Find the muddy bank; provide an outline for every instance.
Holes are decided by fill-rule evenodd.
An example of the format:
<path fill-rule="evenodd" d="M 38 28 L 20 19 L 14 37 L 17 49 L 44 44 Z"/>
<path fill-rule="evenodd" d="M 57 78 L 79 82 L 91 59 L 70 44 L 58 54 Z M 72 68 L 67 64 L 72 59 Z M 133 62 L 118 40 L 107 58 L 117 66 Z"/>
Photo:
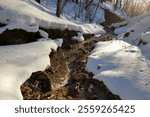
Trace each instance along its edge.
<path fill-rule="evenodd" d="M 96 99 L 100 100 L 101 99 L 106 100 L 106 99 L 110 100 L 111 99 L 115 100 L 116 99 L 121 99 L 116 95 L 111 93 L 107 87 L 105 86 L 103 82 L 92 78 L 93 76 L 92 74 L 85 71 L 85 67 L 88 55 L 90 54 L 89 52 L 94 48 L 93 44 L 94 44 L 99 41 L 107 41 L 112 39 L 112 36 L 109 34 L 105 34 L 100 37 L 96 38 L 96 37 L 91 38 L 81 43 L 76 43 L 76 42 L 69 39 L 70 38 L 65 38 L 64 41 L 63 47 L 58 49 L 58 51 L 50 55 L 51 61 L 51 66 L 47 67 L 45 71 L 41 71 L 33 73 L 29 79 L 21 86 L 21 91 L 24 99 L 46 99 L 50 100 L 55 99 L 55 100 L 76 99 Z"/>

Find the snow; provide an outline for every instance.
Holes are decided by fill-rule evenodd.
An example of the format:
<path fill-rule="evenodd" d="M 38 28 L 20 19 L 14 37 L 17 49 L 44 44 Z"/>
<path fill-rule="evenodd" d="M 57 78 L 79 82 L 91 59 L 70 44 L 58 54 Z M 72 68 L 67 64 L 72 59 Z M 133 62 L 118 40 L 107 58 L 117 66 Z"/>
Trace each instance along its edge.
<path fill-rule="evenodd" d="M 18 45 L 4 46 L 0 46 L 0 82 L 0 99 L 22 99 L 21 91 L 20 90 L 20 86 L 29 78 L 33 71 L 34 72 L 41 70 L 43 71 L 50 63 L 49 55 L 52 49 L 56 51 L 58 46 L 57 43 L 61 43 L 59 45 L 59 47 L 62 42 L 62 40 L 58 40 L 54 41 L 50 40 L 49 41 L 35 42 L 26 44 Z"/>
<path fill-rule="evenodd" d="M 102 26 L 95 24 L 83 24 L 82 27 L 85 32 L 91 34 L 96 34 L 94 35 L 103 34 L 107 32 L 103 29 L 103 27 Z"/>
<path fill-rule="evenodd" d="M 78 36 L 75 36 L 71 38 L 74 40 L 78 40 L 76 41 L 80 42 L 84 41 L 84 38 L 82 33 L 78 33 Z"/>
<path fill-rule="evenodd" d="M 52 50 L 56 51 L 57 47 L 61 47 L 63 42 L 63 40 L 61 39 L 57 39 L 53 41 L 47 37 L 50 35 L 44 31 L 40 29 L 40 27 L 45 28 L 65 30 L 64 29 L 72 30 L 80 32 L 79 34 L 78 32 L 78 40 L 82 41 L 84 40 L 83 35 L 85 33 L 100 34 L 105 32 L 102 26 L 95 24 L 76 23 L 65 19 L 59 18 L 51 14 L 49 10 L 37 3 L 33 0 L 6 0 L 4 1 L 0 1 L 0 23 L 6 24 L 6 26 L 0 27 L 0 33 L 2 33 L 7 30 L 20 29 L 24 30 L 28 32 L 39 32 L 42 37 L 41 39 L 38 39 L 38 42 L 35 42 L 26 44 L 18 45 L 4 46 L 0 46 L 0 81 L 1 79 L 0 86 L 0 99 L 22 99 L 21 91 L 20 90 L 20 86 L 29 78 L 32 73 L 40 70 L 44 70 L 49 64 L 50 66 L 50 60 L 49 55 Z"/>
<path fill-rule="evenodd" d="M 138 45 L 141 39 L 143 33 L 145 33 L 149 31 L 150 31 L 150 13 L 149 13 L 135 17 L 123 22 L 114 24 L 111 26 L 116 28 L 115 29 L 114 33 L 118 35 L 118 39 L 126 41 L 126 42 L 134 45 Z M 145 37 L 146 39 L 148 38 L 146 37 Z M 148 41 L 147 39 L 146 41 Z"/>
<path fill-rule="evenodd" d="M 130 28 L 129 28 L 127 32 L 130 32 L 130 35 L 127 37 L 123 37 L 123 40 L 128 42 L 129 43 L 134 44 L 138 44 L 141 34 L 149 30 L 150 28 L 150 24 L 149 26 L 150 22 L 150 16 L 149 16 L 145 18 L 141 21 L 136 24 Z"/>
<path fill-rule="evenodd" d="M 150 51 L 149 53 L 150 47 L 150 13 L 147 13 L 127 20 L 120 23 L 116 23 L 111 26 L 115 28 L 114 34 L 118 35 L 117 40 L 110 41 L 106 42 L 100 42 L 96 44 L 95 48 L 91 53 L 91 54 L 88 58 L 86 69 L 88 72 L 92 72 L 94 74 L 94 78 L 97 79 L 102 80 L 104 83 L 112 93 L 119 95 L 122 99 L 150 99 Z M 139 44 L 142 43 L 144 44 Z"/>
<path fill-rule="evenodd" d="M 59 46 L 57 47 L 61 47 L 63 43 L 63 39 L 62 38 L 58 38 L 53 41 Z"/>
<path fill-rule="evenodd" d="M 146 43 L 150 42 L 150 32 L 144 32 L 146 33 L 142 33 L 140 39 L 140 41 L 144 42 L 142 43 Z"/>
<path fill-rule="evenodd" d="M 91 54 L 88 58 L 87 64 L 86 66 L 86 70 L 93 73 L 95 79 L 102 80 L 104 83 L 112 93 L 119 95 L 122 99 L 150 99 L 150 55 L 149 51 L 150 47 L 150 43 L 146 44 L 145 46 L 137 47 L 125 42 L 121 40 L 115 40 L 111 41 L 105 42 L 100 42 L 96 44 L 95 48 L 91 53 Z"/>
<path fill-rule="evenodd" d="M 47 39 L 48 39 L 49 35 L 48 33 L 42 30 L 39 30 L 40 35 L 44 38 Z"/>
<path fill-rule="evenodd" d="M 10 30 L 16 29 L 20 29 L 24 30 L 28 32 L 37 32 L 39 30 L 39 26 L 37 25 L 28 25 L 20 23 L 11 23 L 3 27 L 0 27 L 0 34 L 7 30 L 7 29 Z"/>
<path fill-rule="evenodd" d="M 144 19 L 150 16 L 150 13 L 146 13 L 148 14 L 145 14 L 131 18 L 120 23 L 116 23 L 111 25 L 111 27 L 114 27 L 115 28 L 115 32 L 113 32 L 117 35 L 119 35 L 126 32 L 128 30 L 130 30 L 128 29 L 135 25 L 139 23 Z"/>
<path fill-rule="evenodd" d="M 56 29 L 65 30 L 65 29 L 77 31 L 84 33 L 92 33 L 94 34 L 98 32 L 99 31 L 100 33 L 102 29 L 97 23 L 97 30 L 98 31 L 94 32 L 96 27 L 92 26 L 86 27 L 86 30 L 83 22 L 82 24 L 81 24 L 70 21 L 65 19 L 59 18 L 50 13 L 50 11 L 33 0 L 13 0 L 5 0 L 5 3 L 4 1 L 0 1 L 0 22 L 5 24 L 16 23 L 17 23 L 17 30 L 18 28 L 23 29 L 29 31 L 37 31 L 37 29 L 35 30 L 29 30 L 29 28 L 25 25 L 32 26 L 36 26 L 51 29 Z M 5 28 L 0 30 L 1 33 L 7 29 L 9 29 L 7 25 Z M 10 26 L 13 27 L 14 30 L 15 26 Z M 24 26 L 19 26 L 21 25 L 23 25 Z M 90 25 L 92 25 L 91 23 Z M 19 25 L 18 24 L 19 22 Z M 26 28 L 23 28 L 24 27 Z"/>

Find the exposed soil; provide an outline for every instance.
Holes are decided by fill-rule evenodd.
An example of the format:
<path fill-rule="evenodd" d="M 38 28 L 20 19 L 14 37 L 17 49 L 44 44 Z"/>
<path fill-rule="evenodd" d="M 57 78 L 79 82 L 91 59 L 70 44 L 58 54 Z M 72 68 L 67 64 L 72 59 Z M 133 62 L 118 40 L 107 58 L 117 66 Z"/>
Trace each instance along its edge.
<path fill-rule="evenodd" d="M 29 32 L 19 29 L 14 29 L 12 30 L 8 30 L 4 31 L 1 35 L 0 33 L 0 45 L 6 45 L 19 44 L 23 44 L 31 42 L 37 41 L 37 39 L 41 38 L 40 33 L 38 32 L 34 33 L 36 32 Z"/>
<path fill-rule="evenodd" d="M 91 53 L 89 53 L 93 48 L 95 43 L 99 41 L 107 41 L 112 39 L 113 38 L 111 34 L 105 34 L 100 37 L 96 38 L 96 37 L 91 38 L 81 43 L 78 43 L 68 38 L 65 38 L 64 41 L 63 47 L 59 48 L 57 52 L 54 53 L 54 52 L 50 54 L 51 62 L 51 66 L 47 67 L 45 71 L 40 71 L 33 73 L 29 79 L 21 86 L 21 91 L 24 99 L 46 99 L 51 100 L 56 99 L 54 100 L 77 99 L 99 99 L 97 100 L 104 99 L 120 99 L 120 97 L 111 93 L 107 87 L 105 86 L 103 82 L 92 78 L 94 74 L 88 73 L 85 71 L 85 67 L 88 55 Z"/>
<path fill-rule="evenodd" d="M 106 9 L 104 9 L 105 11 L 105 16 L 106 22 L 105 20 L 105 25 L 112 25 L 110 24 L 115 23 L 123 21 L 125 19 L 121 19 L 120 17 Z"/>
<path fill-rule="evenodd" d="M 78 31 L 69 30 L 67 29 L 63 30 L 55 29 L 51 29 L 39 28 L 42 30 L 48 33 L 49 34 L 49 38 L 55 39 L 58 38 L 63 38 L 68 39 L 74 37 L 72 36 L 77 36 L 78 35 Z M 94 34 L 83 34 L 83 37 L 86 39 L 88 39 L 94 36 Z"/>

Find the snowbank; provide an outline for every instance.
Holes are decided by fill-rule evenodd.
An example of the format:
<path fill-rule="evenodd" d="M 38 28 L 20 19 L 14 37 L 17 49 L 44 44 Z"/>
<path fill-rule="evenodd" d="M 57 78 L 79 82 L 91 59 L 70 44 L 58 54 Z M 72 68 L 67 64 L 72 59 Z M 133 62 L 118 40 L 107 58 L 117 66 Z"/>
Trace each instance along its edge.
<path fill-rule="evenodd" d="M 101 42 L 97 43 L 95 48 L 91 53 L 91 54 L 88 59 L 87 66 L 86 64 L 86 69 L 88 72 L 92 72 L 94 74 L 94 78 L 97 79 L 102 80 L 110 90 L 111 91 L 115 94 L 119 95 L 122 99 L 150 99 L 150 52 L 149 54 L 150 46 L 150 42 L 146 45 L 139 48 L 123 41 L 121 40 L 115 40 L 117 41 Z"/>
<path fill-rule="evenodd" d="M 47 41 L 37 42 L 19 45 L 5 46 L 0 46 L 0 99 L 22 99 L 21 91 L 20 90 L 20 86 L 30 77 L 31 73 L 37 71 L 41 70 L 43 71 L 50 63 L 49 55 L 51 51 L 51 49 L 56 50 L 58 46 L 57 43 L 58 43 L 60 47 L 62 42 L 61 40 L 56 40 L 56 42 L 51 40 Z"/>

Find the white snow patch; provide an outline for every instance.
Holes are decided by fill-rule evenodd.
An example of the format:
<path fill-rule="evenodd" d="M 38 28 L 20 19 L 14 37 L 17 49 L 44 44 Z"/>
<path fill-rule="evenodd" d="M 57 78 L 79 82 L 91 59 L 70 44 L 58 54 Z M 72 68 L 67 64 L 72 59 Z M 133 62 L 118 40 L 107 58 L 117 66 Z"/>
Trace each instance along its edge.
<path fill-rule="evenodd" d="M 47 41 L 37 42 L 19 45 L 5 46 L 0 46 L 0 82 L 0 99 L 22 99 L 21 91 L 20 90 L 20 86 L 30 77 L 31 73 L 36 71 L 43 70 L 50 64 L 49 53 L 50 55 L 51 49 L 52 49 L 56 51 L 58 46 L 56 42 L 51 40 Z"/>
<path fill-rule="evenodd" d="M 28 32 L 37 32 L 39 29 L 39 25 L 28 25 L 21 23 L 11 23 L 3 27 L 0 27 L 0 33 L 4 33 L 3 32 L 8 29 L 11 30 L 16 29 L 20 29 L 24 30 Z"/>
<path fill-rule="evenodd" d="M 86 64 L 86 69 L 88 72 L 92 72 L 95 76 L 93 77 L 96 79 L 102 80 L 110 90 L 111 91 L 115 94 L 119 95 L 122 99 L 150 99 L 150 52 L 149 54 L 150 47 L 150 43 L 146 44 L 146 45 L 139 48 L 135 46 L 129 44 L 121 40 L 114 40 L 116 41 L 101 42 L 97 43 L 95 48 L 91 53 L 91 54 L 88 59 L 87 66 Z"/>
<path fill-rule="evenodd" d="M 71 38 L 74 40 L 78 40 L 76 41 L 80 42 L 84 41 L 84 38 L 82 33 L 78 33 L 78 36 L 75 36 Z"/>
<path fill-rule="evenodd" d="M 59 46 L 57 47 L 62 47 L 63 41 L 63 39 L 62 38 L 58 38 L 53 41 Z"/>
<path fill-rule="evenodd" d="M 144 32 L 146 33 L 142 33 L 141 36 L 140 41 L 144 42 L 142 43 L 146 43 L 150 42 L 150 32 Z"/>
<path fill-rule="evenodd" d="M 49 35 L 48 33 L 42 30 L 39 30 L 40 35 L 44 38 L 48 39 Z"/>
<path fill-rule="evenodd" d="M 82 25 L 83 31 L 83 33 L 87 34 L 85 33 L 92 34 L 96 34 L 94 35 L 102 34 L 106 33 L 106 32 L 101 25 L 95 24 L 84 24 Z"/>

